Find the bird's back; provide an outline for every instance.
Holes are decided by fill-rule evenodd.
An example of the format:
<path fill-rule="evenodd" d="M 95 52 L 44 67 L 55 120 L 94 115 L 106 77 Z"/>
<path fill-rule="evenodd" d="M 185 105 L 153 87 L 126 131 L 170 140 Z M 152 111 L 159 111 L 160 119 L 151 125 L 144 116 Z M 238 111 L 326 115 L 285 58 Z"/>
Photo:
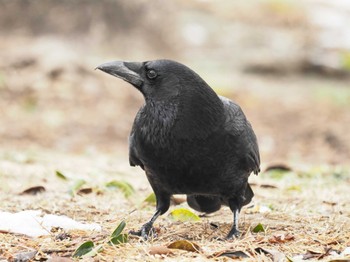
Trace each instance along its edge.
<path fill-rule="evenodd" d="M 260 157 L 258 145 L 256 136 L 249 122 L 246 118 L 244 114 L 239 105 L 235 103 L 227 98 L 220 96 L 220 98 L 224 105 L 226 118 L 225 123 L 225 129 L 232 138 L 232 144 L 235 144 L 234 148 L 238 150 L 237 154 L 241 155 L 243 163 L 246 167 L 248 172 L 253 172 L 257 175 L 260 170 Z"/>

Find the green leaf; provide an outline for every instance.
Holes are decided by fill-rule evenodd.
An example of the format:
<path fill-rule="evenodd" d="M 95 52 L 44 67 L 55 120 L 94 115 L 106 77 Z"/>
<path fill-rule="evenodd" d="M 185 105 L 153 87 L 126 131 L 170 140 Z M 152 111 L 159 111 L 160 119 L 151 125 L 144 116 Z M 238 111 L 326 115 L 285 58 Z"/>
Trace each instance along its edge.
<path fill-rule="evenodd" d="M 88 241 L 84 243 L 79 246 L 75 251 L 73 255 L 73 257 L 81 257 L 87 254 L 93 250 L 94 248 L 94 243 L 92 241 Z"/>
<path fill-rule="evenodd" d="M 106 184 L 106 187 L 111 188 L 117 188 L 122 191 L 125 197 L 127 198 L 133 194 L 135 190 L 134 189 L 132 186 L 132 185 L 125 181 L 118 181 L 114 180 L 109 182 Z"/>
<path fill-rule="evenodd" d="M 254 228 L 252 231 L 255 233 L 261 232 L 265 232 L 265 229 L 261 223 L 260 223 L 255 227 Z"/>
<path fill-rule="evenodd" d="M 56 169 L 55 173 L 57 177 L 63 180 L 68 180 L 66 176 L 64 175 L 62 175 L 64 174 L 59 171 L 57 170 Z"/>
<path fill-rule="evenodd" d="M 343 69 L 348 70 L 350 70 L 350 52 L 343 52 L 341 55 L 341 62 Z"/>
<path fill-rule="evenodd" d="M 290 186 L 286 189 L 289 191 L 294 191 L 301 192 L 302 191 L 300 186 L 296 185 L 291 185 L 293 186 Z"/>
<path fill-rule="evenodd" d="M 199 216 L 198 216 L 189 210 L 184 208 L 179 208 L 174 210 L 168 215 L 174 220 L 183 222 L 188 221 L 198 221 L 200 220 Z"/>
<path fill-rule="evenodd" d="M 147 196 L 144 201 L 145 202 L 151 204 L 156 204 L 156 197 L 154 193 L 153 192 Z"/>
<path fill-rule="evenodd" d="M 111 235 L 111 239 L 112 238 L 119 236 L 125 227 L 126 225 L 125 221 L 121 221 L 117 228 L 115 229 Z"/>
<path fill-rule="evenodd" d="M 86 183 L 86 181 L 82 179 L 78 179 L 80 180 L 76 180 L 72 187 L 70 188 L 69 192 L 71 195 L 75 195 L 78 190 Z"/>
<path fill-rule="evenodd" d="M 127 243 L 128 239 L 128 234 L 119 234 L 119 235 L 112 238 L 111 239 L 109 243 L 112 244 L 116 245 L 119 244 L 123 243 Z"/>

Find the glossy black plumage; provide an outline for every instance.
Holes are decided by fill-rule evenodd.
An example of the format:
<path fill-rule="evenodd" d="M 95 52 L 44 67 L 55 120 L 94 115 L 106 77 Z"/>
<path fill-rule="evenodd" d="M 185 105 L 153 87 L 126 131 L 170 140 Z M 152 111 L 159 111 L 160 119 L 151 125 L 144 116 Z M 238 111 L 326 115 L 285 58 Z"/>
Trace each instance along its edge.
<path fill-rule="evenodd" d="M 198 74 L 182 64 L 169 60 L 157 60 L 140 63 L 120 62 L 112 62 L 100 65 L 98 69 L 123 79 L 131 84 L 141 92 L 146 100 L 136 116 L 129 139 L 129 158 L 131 166 L 139 166 L 144 170 L 157 198 L 156 212 L 150 221 L 145 224 L 140 230 L 134 233 L 147 238 L 157 217 L 169 209 L 171 194 L 186 194 L 189 206 L 200 212 L 214 212 L 220 209 L 221 205 L 228 205 L 234 214 L 234 222 L 228 238 L 238 235 L 238 215 L 242 207 L 250 202 L 254 194 L 248 183 L 248 177 L 253 171 L 256 175 L 260 170 L 260 160 L 257 140 L 250 124 L 239 106 L 230 100 L 217 95 Z"/>

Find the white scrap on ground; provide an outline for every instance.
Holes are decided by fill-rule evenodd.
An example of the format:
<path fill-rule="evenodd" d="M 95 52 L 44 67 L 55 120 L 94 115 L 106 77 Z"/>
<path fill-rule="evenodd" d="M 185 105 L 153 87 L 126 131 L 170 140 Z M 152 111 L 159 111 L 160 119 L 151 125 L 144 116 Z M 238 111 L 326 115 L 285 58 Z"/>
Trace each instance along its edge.
<path fill-rule="evenodd" d="M 4 232 L 22 234 L 32 237 L 36 237 L 45 235 L 49 235 L 52 227 L 57 227 L 61 228 L 65 230 L 71 230 L 75 229 L 78 230 L 99 231 L 101 230 L 101 226 L 95 223 L 87 224 L 76 221 L 66 216 L 61 216 L 48 214 L 42 215 L 42 212 L 39 210 L 28 210 L 15 213 L 3 212 L 0 211 L 0 231 Z"/>

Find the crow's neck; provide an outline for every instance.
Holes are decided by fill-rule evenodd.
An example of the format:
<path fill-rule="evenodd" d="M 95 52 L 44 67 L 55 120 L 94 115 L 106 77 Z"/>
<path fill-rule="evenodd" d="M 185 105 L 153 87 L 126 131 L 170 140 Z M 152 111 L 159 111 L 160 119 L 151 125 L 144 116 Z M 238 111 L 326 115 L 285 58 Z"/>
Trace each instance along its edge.
<path fill-rule="evenodd" d="M 163 101 L 147 100 L 141 114 L 139 125 L 142 138 L 147 143 L 163 147 L 168 146 L 174 142 L 179 140 L 189 140 L 204 139 L 221 128 L 224 121 L 224 107 L 219 97 L 210 88 L 210 92 L 196 93 L 194 94 L 181 96 L 169 101 Z"/>
<path fill-rule="evenodd" d="M 174 127 L 174 131 L 177 137 L 183 139 L 204 139 L 221 128 L 225 120 L 224 107 L 220 99 L 213 90 L 209 88 L 201 87 L 198 91 L 194 90 L 195 92 L 184 93 L 179 105 L 176 123 Z"/>
<path fill-rule="evenodd" d="M 139 127 L 140 133 L 144 142 L 151 144 L 158 145 L 162 147 L 168 145 L 169 141 L 172 136 L 172 132 L 178 109 L 178 105 L 174 102 L 176 101 L 170 102 L 147 100 L 142 110 L 139 120 Z"/>

